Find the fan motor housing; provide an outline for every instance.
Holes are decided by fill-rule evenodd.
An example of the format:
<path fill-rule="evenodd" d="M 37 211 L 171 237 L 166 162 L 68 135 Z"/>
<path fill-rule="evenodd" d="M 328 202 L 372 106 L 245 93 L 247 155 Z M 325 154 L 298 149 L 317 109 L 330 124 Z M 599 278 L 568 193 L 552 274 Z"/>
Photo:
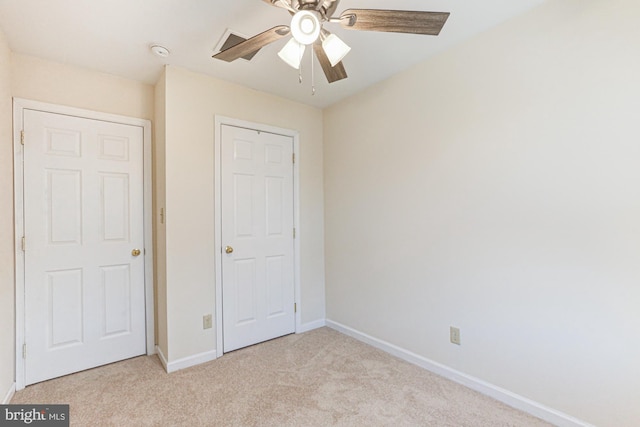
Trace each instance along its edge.
<path fill-rule="evenodd" d="M 339 0 L 294 0 L 293 3 L 297 3 L 297 7 L 293 7 L 299 10 L 319 10 L 317 5 L 322 5 L 320 6 L 324 15 L 328 18 L 332 16 L 338 6 Z"/>

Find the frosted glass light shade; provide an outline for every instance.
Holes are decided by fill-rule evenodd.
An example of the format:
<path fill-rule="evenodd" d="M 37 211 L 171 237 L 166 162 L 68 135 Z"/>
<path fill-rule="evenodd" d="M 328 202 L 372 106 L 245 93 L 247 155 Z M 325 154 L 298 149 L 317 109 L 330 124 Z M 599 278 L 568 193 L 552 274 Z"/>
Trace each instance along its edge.
<path fill-rule="evenodd" d="M 328 58 L 330 62 L 332 67 L 339 63 L 349 52 L 352 49 L 347 45 L 339 38 L 335 34 L 331 34 L 325 38 L 322 44 L 323 49 Z"/>
<path fill-rule="evenodd" d="M 301 44 L 292 37 L 287 43 L 280 51 L 278 55 L 283 61 L 292 67 L 296 69 L 300 68 L 301 61 L 305 51 L 305 45 Z"/>
<path fill-rule="evenodd" d="M 306 10 L 297 12 L 293 17 L 290 26 L 292 35 L 300 44 L 307 45 L 314 43 L 320 35 L 322 27 L 318 12 Z"/>

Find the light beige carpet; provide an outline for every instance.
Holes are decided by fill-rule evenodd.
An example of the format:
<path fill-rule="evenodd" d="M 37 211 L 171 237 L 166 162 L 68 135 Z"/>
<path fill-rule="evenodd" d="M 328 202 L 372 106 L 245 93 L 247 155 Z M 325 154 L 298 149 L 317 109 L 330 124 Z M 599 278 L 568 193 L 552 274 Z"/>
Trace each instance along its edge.
<path fill-rule="evenodd" d="M 71 426 L 80 426 L 386 426 L 545 426 L 549 424 L 394 357 L 328 328 L 324 328 L 298 335 L 292 335 L 227 354 L 218 360 L 166 375 L 157 357 L 140 357 L 37 384 L 17 393 L 11 403 L 70 403 Z"/>

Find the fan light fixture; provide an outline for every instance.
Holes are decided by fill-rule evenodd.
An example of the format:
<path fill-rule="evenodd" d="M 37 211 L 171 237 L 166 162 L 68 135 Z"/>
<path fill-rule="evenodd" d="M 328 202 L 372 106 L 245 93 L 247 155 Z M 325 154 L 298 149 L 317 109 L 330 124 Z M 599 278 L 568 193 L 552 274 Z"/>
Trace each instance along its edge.
<path fill-rule="evenodd" d="M 299 43 L 303 45 L 309 45 L 315 42 L 320 35 L 321 29 L 322 28 L 319 13 L 314 11 L 305 10 L 297 12 L 293 17 L 291 24 L 291 31 L 294 38 Z"/>
<path fill-rule="evenodd" d="M 324 24 L 338 24 L 349 30 L 431 35 L 436 36 L 440 33 L 450 14 L 445 12 L 373 9 L 346 9 L 341 14 L 336 14 L 340 0 L 262 0 L 271 5 L 287 11 L 292 16 L 290 25 L 278 25 L 217 53 L 213 57 L 219 60 L 230 62 L 254 54 L 263 47 L 289 36 L 291 38 L 278 54 L 288 65 L 299 70 L 299 78 L 302 83 L 301 62 L 306 50 L 306 46 L 313 45 L 311 51 L 311 79 L 313 85 L 314 77 L 314 65 L 317 59 L 329 84 L 348 78 L 342 59 L 352 50 L 339 38 L 322 28 Z"/>
<path fill-rule="evenodd" d="M 306 46 L 315 43 L 320 37 L 322 40 L 322 47 L 332 67 L 339 63 L 347 54 L 352 49 L 335 35 L 323 30 L 320 14 L 316 11 L 304 10 L 296 13 L 292 19 L 290 28 L 293 37 L 289 41 L 278 53 L 279 57 L 290 66 L 296 69 L 300 69 L 301 61 L 305 51 Z"/>
<path fill-rule="evenodd" d="M 332 67 L 336 66 L 349 52 L 352 49 L 338 37 L 334 34 L 330 34 L 322 41 L 322 47 L 330 62 Z"/>
<path fill-rule="evenodd" d="M 292 67 L 296 69 L 300 68 L 301 61 L 305 51 L 306 46 L 298 42 L 295 38 L 291 38 L 283 48 L 279 51 L 278 56 L 286 63 Z"/>

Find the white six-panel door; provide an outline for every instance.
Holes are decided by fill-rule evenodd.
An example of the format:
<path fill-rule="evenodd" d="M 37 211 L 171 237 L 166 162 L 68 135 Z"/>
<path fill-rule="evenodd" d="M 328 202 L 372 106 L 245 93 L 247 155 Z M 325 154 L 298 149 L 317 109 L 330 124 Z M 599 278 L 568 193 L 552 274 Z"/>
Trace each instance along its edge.
<path fill-rule="evenodd" d="M 143 191 L 143 129 L 139 127 L 29 110 L 24 111 L 25 144 L 24 149 L 25 305 L 25 384 L 29 384 L 143 354 L 146 350 L 144 270 Z"/>
<path fill-rule="evenodd" d="M 291 137 L 226 125 L 221 126 L 221 156 L 222 250 L 223 347 L 226 352 L 291 333 L 295 330 L 294 294 L 293 229 L 293 141 Z"/>

